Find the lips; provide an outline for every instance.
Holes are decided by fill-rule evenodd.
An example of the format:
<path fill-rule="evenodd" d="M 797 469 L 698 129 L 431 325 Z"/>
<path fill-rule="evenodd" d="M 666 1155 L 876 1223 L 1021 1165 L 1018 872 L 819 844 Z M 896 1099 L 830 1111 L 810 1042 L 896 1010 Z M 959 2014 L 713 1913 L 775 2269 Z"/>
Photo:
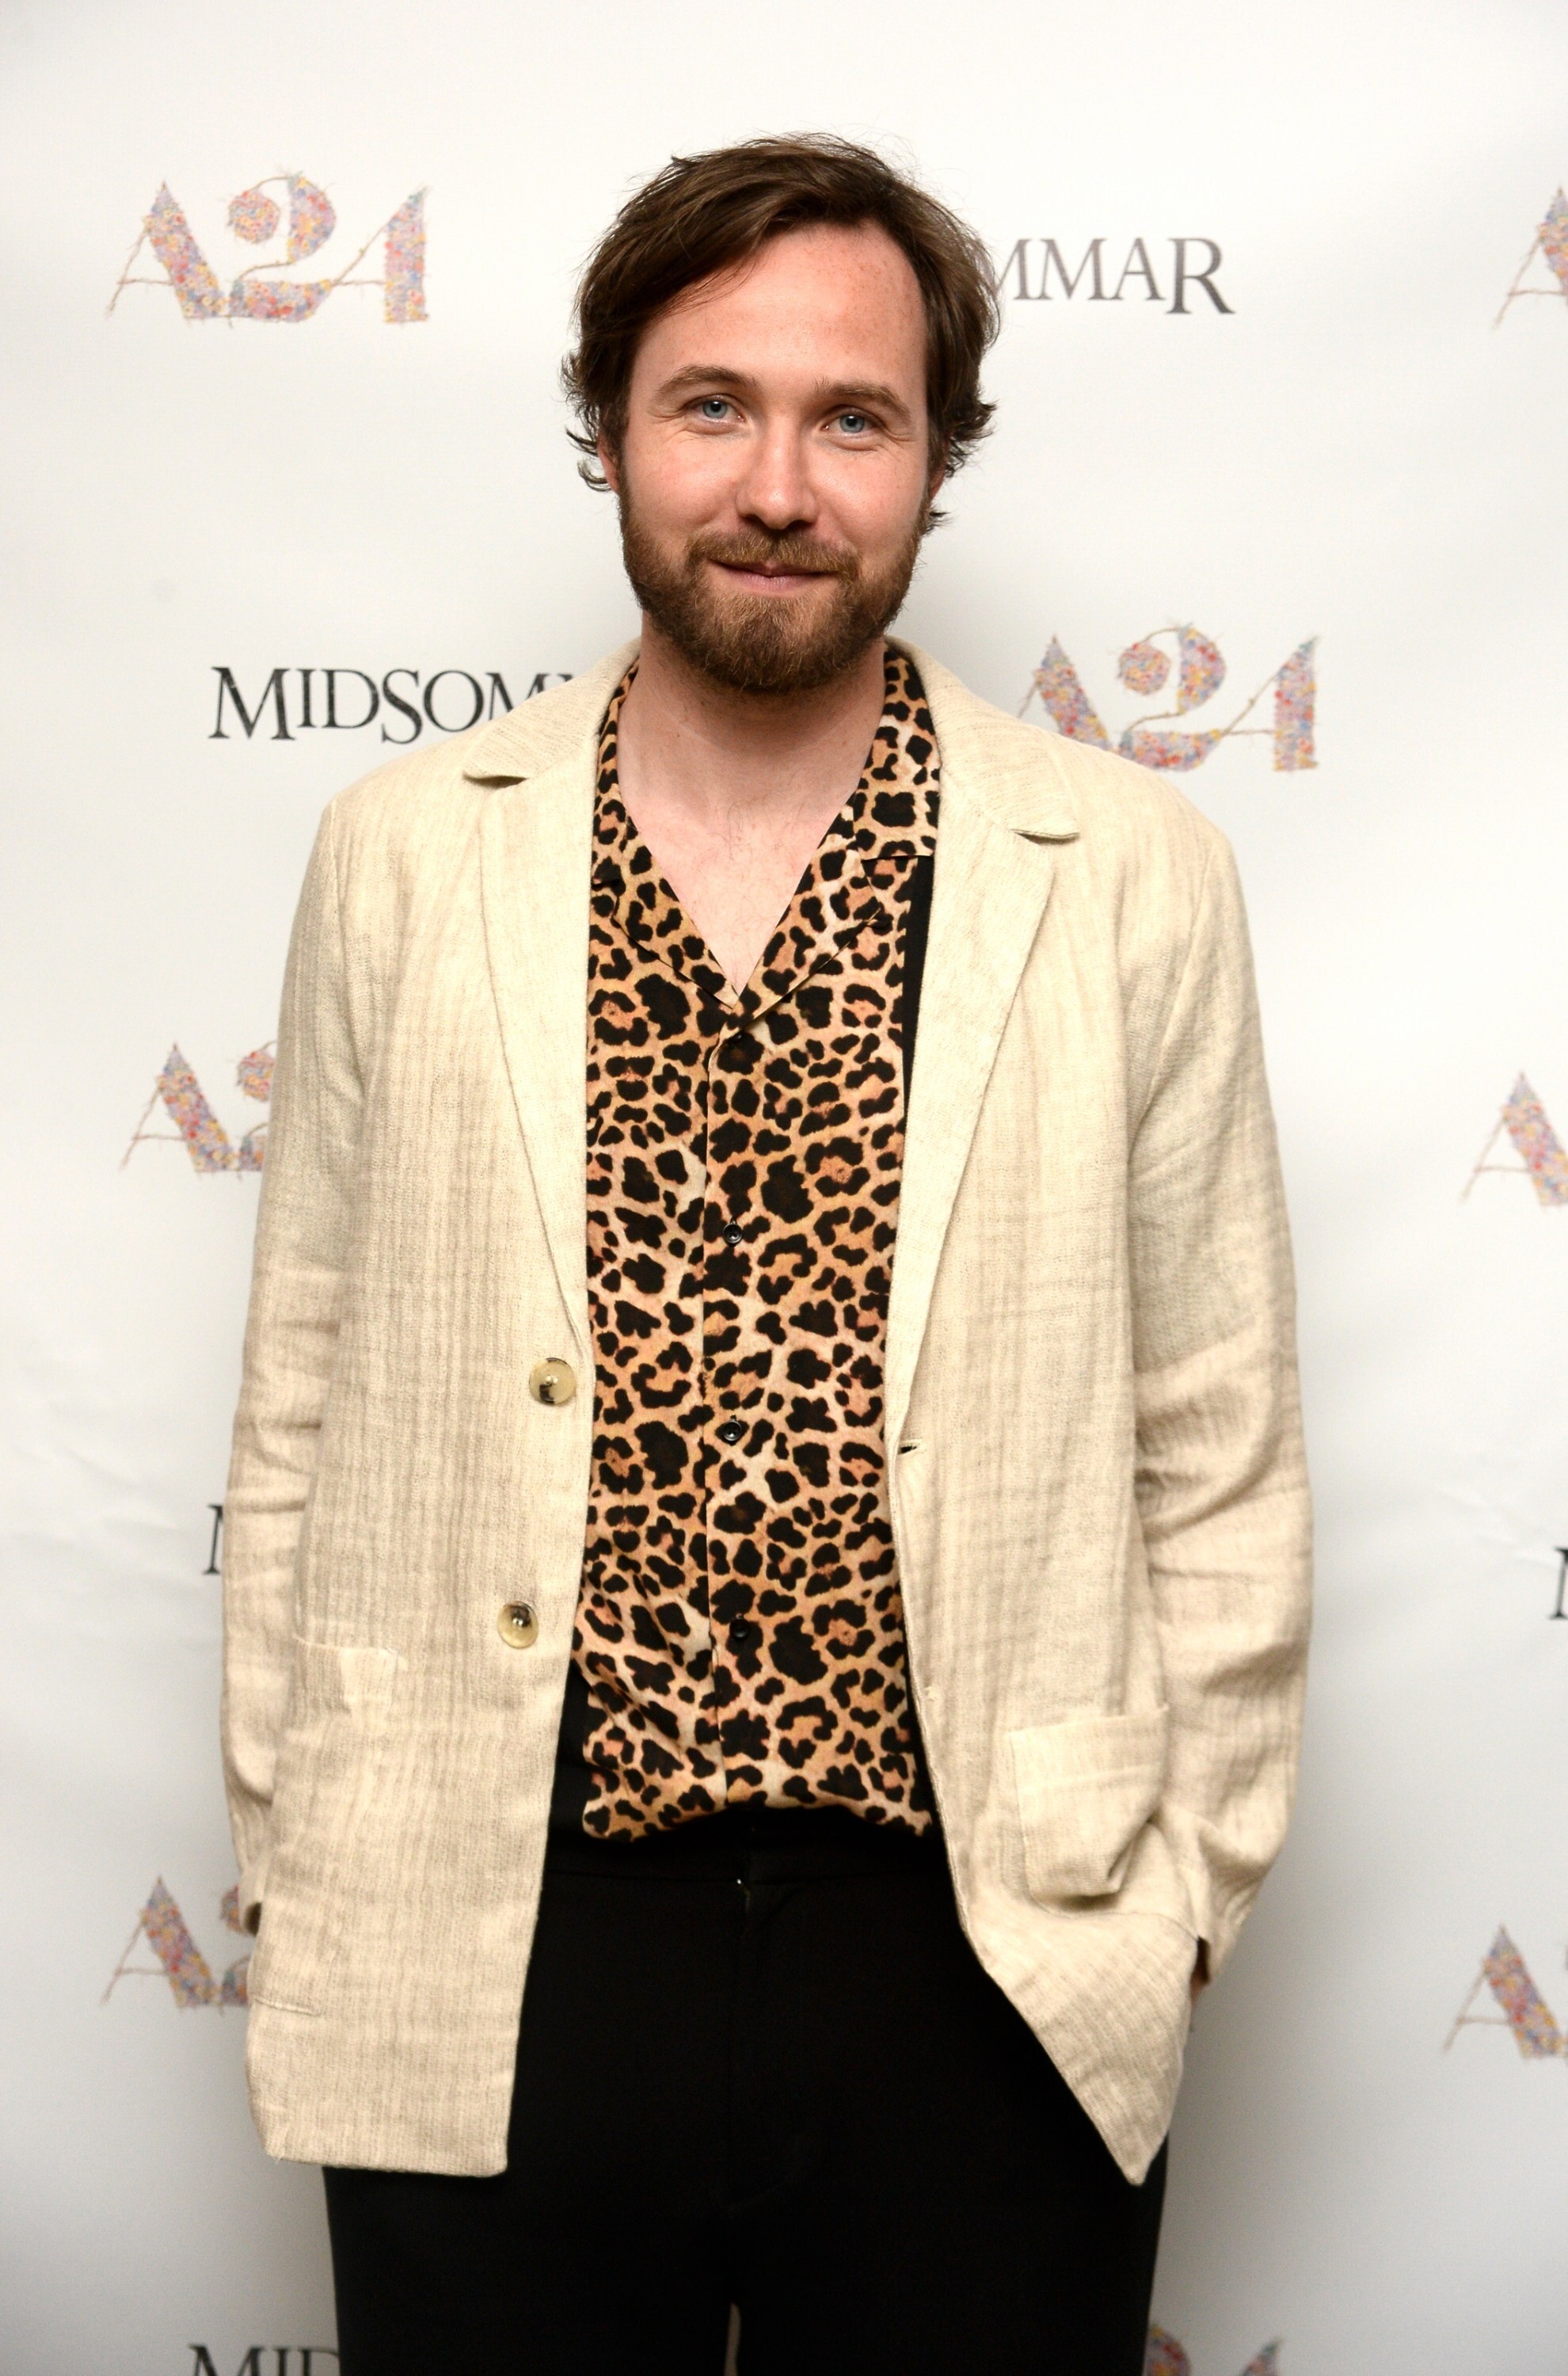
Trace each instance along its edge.
<path fill-rule="evenodd" d="M 816 570 L 789 569 L 749 564 L 726 562 L 718 564 L 733 573 L 762 578 L 770 582 L 778 581 L 798 582 L 835 574 L 830 572 Z"/>
<path fill-rule="evenodd" d="M 711 545 L 699 541 L 692 553 L 693 562 L 707 561 L 731 574 L 742 574 L 757 579 L 783 581 L 786 586 L 820 578 L 853 578 L 859 571 L 853 555 L 837 557 L 821 548 L 792 549 L 788 543 L 770 549 L 738 549 L 716 540 Z"/>
<path fill-rule="evenodd" d="M 766 591 L 782 595 L 805 591 L 812 585 L 834 580 L 839 573 L 827 570 L 781 566 L 776 564 L 738 563 L 727 560 L 717 564 L 727 576 L 742 582 L 741 589 L 760 597 Z"/>

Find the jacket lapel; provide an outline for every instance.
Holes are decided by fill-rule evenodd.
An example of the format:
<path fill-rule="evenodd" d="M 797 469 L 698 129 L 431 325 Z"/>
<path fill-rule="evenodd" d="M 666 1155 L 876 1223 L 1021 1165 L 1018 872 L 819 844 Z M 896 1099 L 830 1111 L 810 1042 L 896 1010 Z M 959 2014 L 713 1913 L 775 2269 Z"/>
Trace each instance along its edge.
<path fill-rule="evenodd" d="M 1001 1037 L 1047 903 L 1054 865 L 1053 854 L 997 826 L 970 804 L 948 800 L 945 769 L 932 909 L 909 1102 L 885 1352 L 886 1432 L 890 1452 L 902 1430 L 944 1241 Z"/>
<path fill-rule="evenodd" d="M 482 902 L 487 953 L 511 1088 L 558 1283 L 577 1338 L 576 1352 L 585 1368 L 590 1358 L 586 1260 L 586 1055 L 588 938 L 596 736 L 590 734 L 579 749 L 531 778 L 492 791 L 481 815 Z"/>
<path fill-rule="evenodd" d="M 927 654 L 913 653 L 931 702 L 941 755 L 942 802 L 932 914 L 906 1130 L 904 1165 L 885 1351 L 885 1428 L 890 1453 L 902 1432 L 943 1248 L 1000 1040 L 1047 906 L 1056 861 L 1051 843 L 1072 841 L 1077 831 L 1050 735 L 1002 717 L 974 696 Z"/>
<path fill-rule="evenodd" d="M 525 703 L 469 738 L 464 776 L 487 790 L 480 823 L 481 897 L 487 957 L 511 1090 L 555 1272 L 585 1371 L 591 1364 L 586 1263 L 586 1086 L 588 933 L 594 791 L 600 724 L 609 697 L 636 649 L 627 644 L 563 687 Z"/>

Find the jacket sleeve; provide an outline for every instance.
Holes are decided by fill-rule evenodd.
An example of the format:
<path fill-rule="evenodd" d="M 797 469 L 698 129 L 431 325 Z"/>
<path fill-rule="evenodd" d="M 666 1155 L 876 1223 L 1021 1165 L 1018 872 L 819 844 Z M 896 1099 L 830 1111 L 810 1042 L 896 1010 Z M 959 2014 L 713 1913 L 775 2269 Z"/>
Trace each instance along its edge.
<path fill-rule="evenodd" d="M 1211 1973 L 1222 1966 L 1283 1836 L 1294 1791 L 1304 1688 L 1310 1598 L 1310 1518 L 1296 1367 L 1290 1252 L 1241 891 L 1229 847 L 1215 834 L 1133 1146 L 1130 1189 L 1137 1428 L 1137 1495 L 1170 1716 L 1170 1762 L 1158 1820 L 1184 1877 Z"/>
<path fill-rule="evenodd" d="M 328 809 L 318 833 L 295 919 L 285 972 L 240 1396 L 224 1507 L 222 1753 L 231 1819 L 241 1871 L 239 1906 L 248 1928 L 255 1929 L 265 1891 L 273 1780 L 292 1669 L 294 1566 L 332 1371 L 340 1314 L 362 1106 L 362 1080 L 350 1025 L 333 811 Z"/>

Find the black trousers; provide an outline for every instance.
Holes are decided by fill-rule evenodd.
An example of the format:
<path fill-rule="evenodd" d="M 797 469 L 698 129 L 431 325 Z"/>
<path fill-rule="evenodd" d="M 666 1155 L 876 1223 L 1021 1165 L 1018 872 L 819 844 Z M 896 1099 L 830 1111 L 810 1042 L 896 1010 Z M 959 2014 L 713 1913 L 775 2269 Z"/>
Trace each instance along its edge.
<path fill-rule="evenodd" d="M 523 2009 L 505 2173 L 482 2180 L 335 2168 L 325 2173 L 345 2376 L 721 2376 L 731 2304 L 740 2307 L 742 2376 L 945 2376 L 980 2368 L 1018 2376 L 1141 2376 L 1164 2177 L 1163 2154 L 1141 2188 L 1129 2185 L 1038 2042 L 979 1964 L 960 1930 L 940 1846 L 884 1834 L 833 1812 L 746 1817 L 738 1811 L 632 1846 L 552 1845 Z"/>

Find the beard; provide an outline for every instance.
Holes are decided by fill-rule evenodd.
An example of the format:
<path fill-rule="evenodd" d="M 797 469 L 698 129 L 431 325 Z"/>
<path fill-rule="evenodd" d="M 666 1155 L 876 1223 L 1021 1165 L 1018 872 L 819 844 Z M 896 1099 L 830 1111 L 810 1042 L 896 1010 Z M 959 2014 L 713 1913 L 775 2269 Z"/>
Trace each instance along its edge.
<path fill-rule="evenodd" d="M 896 617 L 908 592 L 929 517 L 928 502 L 896 551 L 873 569 L 854 548 L 826 545 L 806 535 L 759 529 L 739 535 L 700 532 L 677 552 L 667 550 L 640 519 L 628 492 L 619 497 L 624 561 L 630 583 L 645 612 L 697 671 L 731 690 L 753 695 L 789 695 L 826 686 L 852 665 Z M 713 584 L 704 565 L 709 563 L 802 571 L 833 581 L 832 598 L 825 604 L 814 593 L 774 597 L 731 593 Z"/>

